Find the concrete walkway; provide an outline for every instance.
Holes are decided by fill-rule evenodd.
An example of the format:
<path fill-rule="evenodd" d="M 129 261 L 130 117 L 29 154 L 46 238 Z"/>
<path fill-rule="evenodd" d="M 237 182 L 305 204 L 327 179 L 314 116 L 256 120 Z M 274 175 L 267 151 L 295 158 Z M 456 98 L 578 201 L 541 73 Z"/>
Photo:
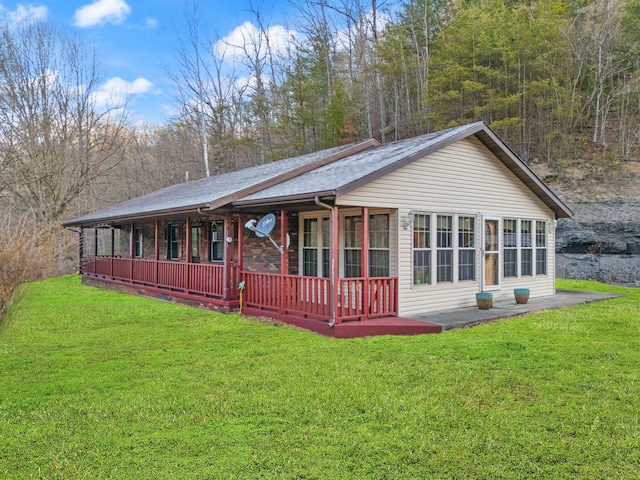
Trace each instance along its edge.
<path fill-rule="evenodd" d="M 565 290 L 557 290 L 556 295 L 547 297 L 535 298 L 530 299 L 527 304 L 517 304 L 514 300 L 494 303 L 492 308 L 488 310 L 482 310 L 476 307 L 461 308 L 456 310 L 430 313 L 419 315 L 411 315 L 412 319 L 428 322 L 442 326 L 442 330 L 468 327 L 500 319 L 523 315 L 529 313 L 555 309 L 614 298 L 620 297 L 621 295 Z"/>

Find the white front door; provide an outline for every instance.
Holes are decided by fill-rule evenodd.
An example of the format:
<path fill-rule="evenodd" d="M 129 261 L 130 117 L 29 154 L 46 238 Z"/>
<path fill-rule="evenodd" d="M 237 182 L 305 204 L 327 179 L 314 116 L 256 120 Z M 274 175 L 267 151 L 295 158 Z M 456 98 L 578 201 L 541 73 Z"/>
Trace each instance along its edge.
<path fill-rule="evenodd" d="M 484 219 L 483 240 L 483 290 L 489 290 L 498 288 L 500 279 L 499 270 L 500 263 L 499 230 L 499 219 Z"/>

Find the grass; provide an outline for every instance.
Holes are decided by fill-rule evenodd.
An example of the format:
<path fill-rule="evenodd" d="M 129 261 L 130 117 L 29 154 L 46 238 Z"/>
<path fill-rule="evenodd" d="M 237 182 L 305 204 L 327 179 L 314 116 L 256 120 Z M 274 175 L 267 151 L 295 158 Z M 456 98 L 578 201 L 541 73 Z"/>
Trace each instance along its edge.
<path fill-rule="evenodd" d="M 70 276 L 25 285 L 0 327 L 0 478 L 119 478 L 338 479 L 371 478 L 497 479 L 502 478 L 605 479 L 640 478 L 640 391 L 638 375 L 640 360 L 640 291 L 594 283 L 561 281 L 559 287 L 623 293 L 625 297 L 434 335 L 337 340 L 295 329 L 82 286 L 78 277 Z"/>

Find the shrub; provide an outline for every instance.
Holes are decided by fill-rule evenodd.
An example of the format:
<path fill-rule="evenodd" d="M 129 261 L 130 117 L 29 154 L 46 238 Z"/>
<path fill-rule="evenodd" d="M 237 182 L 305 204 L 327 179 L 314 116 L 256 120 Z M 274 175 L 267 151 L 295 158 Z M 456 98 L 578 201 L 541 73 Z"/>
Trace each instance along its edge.
<path fill-rule="evenodd" d="M 0 216 L 0 318 L 5 311 L 17 289 L 23 282 L 31 281 L 44 278 L 53 274 L 55 270 L 56 260 L 56 230 L 53 226 L 39 224 L 32 215 L 25 214 L 16 216 L 9 211 Z"/>

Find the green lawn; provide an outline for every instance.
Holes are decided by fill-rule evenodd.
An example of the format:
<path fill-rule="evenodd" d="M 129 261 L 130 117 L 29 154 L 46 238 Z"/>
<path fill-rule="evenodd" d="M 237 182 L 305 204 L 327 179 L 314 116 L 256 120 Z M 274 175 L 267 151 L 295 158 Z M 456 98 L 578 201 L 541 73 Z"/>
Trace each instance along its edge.
<path fill-rule="evenodd" d="M 0 478 L 177 479 L 238 478 L 354 479 L 358 478 L 601 479 L 640 478 L 640 289 L 625 289 L 588 282 L 559 282 L 559 287 L 625 293 L 623 298 L 517 318 L 473 328 L 432 335 L 344 340 L 325 338 L 305 331 L 82 286 L 77 275 L 25 285 L 0 327 Z"/>

